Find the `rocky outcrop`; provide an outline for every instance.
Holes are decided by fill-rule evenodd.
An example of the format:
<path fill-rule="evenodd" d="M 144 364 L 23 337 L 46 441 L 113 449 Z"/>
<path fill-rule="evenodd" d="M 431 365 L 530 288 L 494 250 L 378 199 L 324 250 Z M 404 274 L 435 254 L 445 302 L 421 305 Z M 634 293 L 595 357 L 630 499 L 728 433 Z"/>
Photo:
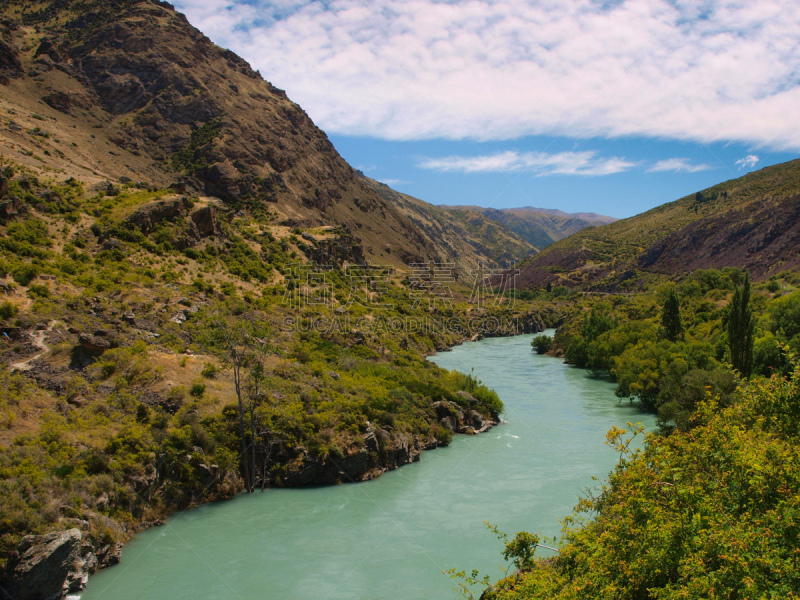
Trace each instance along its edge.
<path fill-rule="evenodd" d="M 192 206 L 191 201 L 185 197 L 156 201 L 144 205 L 139 208 L 125 220 L 129 224 L 138 227 L 145 235 L 149 233 L 159 224 L 165 221 L 174 222 L 185 217 Z"/>
<path fill-rule="evenodd" d="M 118 542 L 98 541 L 90 539 L 77 528 L 40 535 L 31 535 L 24 537 L 8 562 L 2 586 L 12 600 L 56 600 L 69 593 L 79 592 L 85 588 L 90 575 L 99 569 L 119 563 L 121 558 L 122 544 Z M 109 518 L 94 515 L 113 528 L 118 528 Z M 88 527 L 89 522 L 69 518 L 83 527 Z"/>
<path fill-rule="evenodd" d="M 370 480 L 378 477 L 383 473 L 420 460 L 422 451 L 438 448 L 441 444 L 436 438 L 392 432 L 386 429 L 378 428 L 368 423 L 361 447 L 350 451 L 343 456 L 327 456 L 323 459 L 312 457 L 305 448 L 297 448 L 298 455 L 291 466 L 274 483 L 278 485 L 292 487 L 314 484 L 332 484 Z M 500 421 L 485 417 L 472 408 L 463 409 L 458 403 L 443 400 L 433 404 L 441 425 L 452 432 L 473 435 L 487 431 Z M 477 406 L 478 401 L 466 392 L 460 392 L 460 397 L 468 406 Z"/>
<path fill-rule="evenodd" d="M 141 403 L 151 407 L 160 407 L 168 413 L 170 414 L 174 414 L 181 408 L 182 403 L 179 399 L 167 398 L 157 392 L 150 390 L 146 390 L 140 395 L 139 400 Z"/>
<path fill-rule="evenodd" d="M 13 169 L 6 167 L 0 170 L 0 219 L 5 220 L 9 220 L 27 211 L 27 207 L 24 202 L 14 195 L 8 195 L 11 180 L 14 175 Z"/>
<path fill-rule="evenodd" d="M 72 368 L 82 369 L 94 363 L 105 351 L 118 345 L 118 341 L 114 335 L 104 330 L 98 330 L 94 334 L 84 333 L 78 333 L 78 344 L 74 349 L 72 353 L 72 360 L 70 366 Z"/>
<path fill-rule="evenodd" d="M 39 536 L 30 535 L 24 537 L 16 551 L 9 561 L 6 572 L 6 588 L 11 597 L 17 600 L 41 600 L 61 598 L 74 585 L 76 572 L 82 568 L 80 564 L 82 535 L 80 529 L 71 529 L 67 531 L 54 532 Z M 81 574 L 77 579 L 83 579 Z"/>
<path fill-rule="evenodd" d="M 441 400 L 433 404 L 441 425 L 452 432 L 470 435 L 486 432 L 500 421 L 490 418 L 486 418 L 477 411 L 471 408 L 464 408 L 456 402 Z M 469 406 L 477 406 L 477 400 L 468 393 L 463 391 L 458 393 L 459 397 Z"/>
<path fill-rule="evenodd" d="M 312 457 L 305 448 L 300 448 L 301 456 L 295 467 L 282 477 L 278 484 L 289 487 L 295 487 L 312 484 L 327 485 L 341 483 L 365 481 L 376 478 L 388 470 L 394 470 L 403 465 L 419 461 L 422 450 L 435 448 L 438 444 L 435 439 L 421 439 L 420 436 L 403 434 L 393 435 L 381 429 L 374 429 L 370 424 L 364 437 L 364 446 L 343 456 L 328 456 L 322 459 Z"/>
<path fill-rule="evenodd" d="M 533 313 L 528 313 L 522 316 L 519 322 L 521 331 L 518 333 L 524 334 L 539 333 L 545 330 L 546 326 L 540 315 L 532 312 Z"/>
<path fill-rule="evenodd" d="M 60 90 L 44 96 L 43 95 L 42 100 L 51 107 L 61 112 L 68 114 L 72 114 L 73 109 L 86 109 L 91 107 L 92 101 L 90 97 L 83 93 L 64 91 Z"/>
<path fill-rule="evenodd" d="M 189 215 L 187 230 L 185 235 L 178 245 L 180 249 L 193 247 L 203 239 L 216 234 L 220 233 L 216 216 L 216 211 L 213 206 L 203 206 Z"/>
<path fill-rule="evenodd" d="M 0 173 L 0 199 L 4 198 L 8 191 L 9 187 L 9 181 L 10 177 L 7 177 L 5 172 Z"/>
<path fill-rule="evenodd" d="M 11 195 L 0 201 L 0 219 L 6 220 L 10 220 L 28 211 L 24 202 L 14 195 Z"/>
<path fill-rule="evenodd" d="M 349 263 L 353 265 L 362 265 L 366 263 L 363 248 L 358 239 L 350 235 L 342 235 L 335 238 L 318 241 L 311 238 L 312 243 L 305 252 L 311 261 L 319 265 L 328 265 L 339 269 L 345 263 Z"/>
<path fill-rule="evenodd" d="M 0 39 L 0 85 L 9 85 L 9 77 L 19 77 L 22 73 L 22 68 L 18 53 L 15 47 L 8 43 L 4 39 Z M 12 22 L 7 22 L 3 24 L 3 38 L 10 32 L 10 29 L 16 29 Z"/>
<path fill-rule="evenodd" d="M 215 212 L 214 208 L 211 206 L 204 206 L 191 214 L 191 221 L 195 228 L 198 234 L 202 238 L 207 237 L 214 234 L 217 226 Z"/>
<path fill-rule="evenodd" d="M 102 354 L 111 347 L 110 341 L 103 336 L 93 335 L 86 333 L 80 333 L 78 340 L 81 349 L 87 353 L 94 356 L 98 356 Z"/>

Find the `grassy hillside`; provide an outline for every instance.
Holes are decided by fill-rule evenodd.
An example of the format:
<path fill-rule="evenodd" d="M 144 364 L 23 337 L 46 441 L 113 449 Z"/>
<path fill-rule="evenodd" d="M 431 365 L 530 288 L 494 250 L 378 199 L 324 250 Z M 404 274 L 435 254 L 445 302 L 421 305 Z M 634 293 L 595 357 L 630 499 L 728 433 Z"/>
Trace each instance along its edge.
<path fill-rule="evenodd" d="M 82 532 L 88 572 L 119 560 L 119 545 L 135 531 L 182 507 L 235 494 L 247 486 L 285 486 L 367 480 L 419 458 L 421 451 L 448 444 L 454 433 L 477 433 L 494 425 L 503 406 L 496 394 L 470 377 L 444 371 L 424 360 L 426 355 L 480 333 L 442 328 L 443 318 L 521 316 L 521 327 L 543 327 L 530 305 L 479 311 L 467 304 L 470 288 L 454 281 L 449 304 L 416 301 L 406 271 L 353 275 L 346 268 L 361 261 L 346 230 L 276 226 L 271 212 L 234 209 L 218 199 L 127 183 L 95 187 L 63 174 L 31 170 L 5 161 L 0 166 L 5 189 L 0 208 L 0 362 L 0 383 L 5 391 L 0 401 L 0 563 L 12 557 L 23 535 L 77 527 Z M 225 333 L 236 336 L 235 349 L 250 348 L 248 358 L 241 366 L 244 409 L 240 408 L 230 348 Z M 413 318 L 432 327 L 398 328 L 394 323 Z M 312 259 L 332 267 L 324 271 L 298 266 Z M 244 472 L 241 443 L 254 458 Z M 240 409 L 251 425 L 240 430 Z"/>
<path fill-rule="evenodd" d="M 797 217 L 800 189 L 800 161 L 796 160 L 756 171 L 743 177 L 725 182 L 633 217 L 602 226 L 583 230 L 549 247 L 525 266 L 522 277 L 525 286 L 538 286 L 546 284 L 587 285 L 600 289 L 618 288 L 625 281 L 629 287 L 646 278 L 648 273 L 673 275 L 703 266 L 720 268 L 726 266 L 746 268 L 758 279 L 770 276 L 782 270 L 791 270 L 800 265 L 797 247 L 800 224 Z"/>
<path fill-rule="evenodd" d="M 477 434 L 496 424 L 502 405 L 496 394 L 471 377 L 445 372 L 424 360 L 426 355 L 484 332 L 442 328 L 444 318 L 519 317 L 521 331 L 542 328 L 542 319 L 522 302 L 514 309 L 479 310 L 467 304 L 471 281 L 446 282 L 451 295 L 433 301 L 424 294 L 432 285 L 393 268 L 420 261 L 457 262 L 459 280 L 478 264 L 528 256 L 533 248 L 496 224 L 460 224 L 433 207 L 423 227 L 424 202 L 408 213 L 345 163 L 304 112 L 234 54 L 211 43 L 167 3 L 126 0 L 107 2 L 0 2 L 0 116 L 0 362 L 0 496 L 0 586 L 16 595 L 29 583 L 26 535 L 69 531 L 74 557 L 45 579 L 66 582 L 63 590 L 80 591 L 86 574 L 119 561 L 121 545 L 136 531 L 179 509 L 253 488 L 362 481 L 418 459 L 423 450 L 447 445 L 454 434 Z M 398 328 L 405 318 L 432 326 Z M 352 270 L 369 262 L 385 270 Z M 248 359 L 233 368 L 243 347 Z"/>

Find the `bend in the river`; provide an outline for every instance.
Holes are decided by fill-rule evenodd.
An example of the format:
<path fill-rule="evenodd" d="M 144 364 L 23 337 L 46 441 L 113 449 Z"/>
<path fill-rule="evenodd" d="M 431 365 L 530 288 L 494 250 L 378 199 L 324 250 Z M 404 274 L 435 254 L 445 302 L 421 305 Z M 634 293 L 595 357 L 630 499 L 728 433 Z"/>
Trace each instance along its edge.
<path fill-rule="evenodd" d="M 471 342 L 430 359 L 443 367 L 473 374 L 499 393 L 506 406 L 505 423 L 478 437 L 456 436 L 450 447 L 424 452 L 420 461 L 366 483 L 298 489 L 277 489 L 204 506 L 172 516 L 165 525 L 140 534 L 126 547 L 120 564 L 92 577 L 82 600 L 201 599 L 361 599 L 456 598 L 452 581 L 441 571 L 477 568 L 496 579 L 502 576 L 501 543 L 482 525 L 485 520 L 512 534 L 522 529 L 554 536 L 559 530 L 559 519 L 567 515 L 584 489 L 599 484 L 592 477 L 605 477 L 614 465 L 618 455 L 604 444 L 607 429 L 639 420 L 652 430 L 655 419 L 613 396 L 614 384 L 563 364 L 561 360 L 532 354 L 529 335 Z"/>

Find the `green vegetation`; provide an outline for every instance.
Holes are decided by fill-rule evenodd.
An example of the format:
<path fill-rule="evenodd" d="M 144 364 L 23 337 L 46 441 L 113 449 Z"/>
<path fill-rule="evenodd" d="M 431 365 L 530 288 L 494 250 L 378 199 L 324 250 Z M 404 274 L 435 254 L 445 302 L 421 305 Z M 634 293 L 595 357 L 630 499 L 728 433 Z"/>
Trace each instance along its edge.
<path fill-rule="evenodd" d="M 312 280 L 297 275 L 297 266 L 315 251 L 313 245 L 275 226 L 266 212 L 213 207 L 215 226 L 200 239 L 189 236 L 189 212 L 207 206 L 193 197 L 182 213 L 147 222 L 133 217 L 157 201 L 170 201 L 169 192 L 127 185 L 86 192 L 81 184 L 25 176 L 12 179 L 11 188 L 30 208 L 24 215 L 0 225 L 0 271 L 10 277 L 0 316 L 4 325 L 28 333 L 49 323 L 62 337 L 44 331 L 49 350 L 33 364 L 35 378 L 3 372 L 0 386 L 10 391 L 0 401 L 0 556 L 7 557 L 25 533 L 50 531 L 66 519 L 87 520 L 90 540 L 125 540 L 126 529 L 196 503 L 262 487 L 302 484 L 304 472 L 326 483 L 349 480 L 338 466 L 364 454 L 376 472 L 395 457 L 402 438 L 418 440 L 421 448 L 450 443 L 453 433 L 440 418 L 441 400 L 494 419 L 503 409 L 500 398 L 471 375 L 446 372 L 425 360 L 425 355 L 464 339 L 464 331 L 392 328 L 392 319 L 445 319 L 467 315 L 469 290 L 461 290 L 452 307 L 415 306 L 401 275 L 367 281 L 390 309 L 353 301 L 353 284 L 340 268 Z M 563 322 L 554 338 L 536 335 L 531 348 L 615 379 L 618 396 L 658 413 L 661 430 L 638 454 L 622 443 L 623 461 L 606 488 L 579 505 L 585 520 L 568 521 L 557 559 L 537 562 L 533 555 L 543 539 L 525 532 L 503 538 L 506 556 L 525 576 L 504 582 L 498 597 L 598 597 L 620 588 L 632 598 L 644 597 L 643 586 L 667 590 L 657 597 L 693 597 L 680 585 L 696 586 L 698 598 L 752 567 L 744 549 L 771 527 L 783 537 L 791 536 L 793 500 L 794 433 L 788 430 L 797 387 L 791 355 L 800 351 L 800 278 L 780 272 L 767 282 L 752 285 L 745 273 L 728 268 L 701 270 L 669 282 L 654 274 L 652 290 L 632 295 L 589 295 L 559 284 L 523 292 L 514 310 L 495 308 L 485 314 L 501 319 L 532 310 L 548 325 Z M 781 544 L 776 542 L 753 590 L 792 585 Z M 4 342 L 2 358 L 8 363 L 28 359 L 36 349 L 23 338 Z M 196 153 L 215 139 L 213 128 L 193 135 Z M 723 546 L 736 564 L 710 559 Z M 745 529 L 727 531 L 719 520 L 725 517 Z M 711 546 L 705 531 L 719 532 L 720 546 Z M 606 543 L 617 549 L 614 560 L 604 558 Z M 635 553 L 649 544 L 655 559 Z M 359 319 L 372 326 L 365 332 L 353 326 Z"/>
<path fill-rule="evenodd" d="M 371 309 L 357 303 L 346 304 L 352 293 L 351 281 L 341 269 L 326 272 L 318 283 L 304 284 L 293 272 L 305 253 L 297 237 L 280 237 L 266 214 L 215 208 L 215 233 L 188 242 L 189 214 L 185 213 L 147 222 L 131 218 L 136 212 L 168 197 L 170 191 L 108 186 L 88 193 L 75 181 L 64 183 L 27 176 L 11 180 L 11 188 L 29 207 L 23 217 L 0 224 L 0 271 L 14 278 L 0 307 L 2 323 L 27 332 L 0 347 L 5 363 L 29 359 L 35 349 L 25 337 L 45 322 L 59 331 L 44 356 L 32 363 L 36 378 L 0 371 L 0 386 L 9 391 L 0 401 L 0 568 L 25 534 L 47 532 L 74 518 L 88 521 L 88 540 L 125 541 L 131 528 L 202 501 L 229 497 L 244 488 L 303 484 L 296 475 L 304 469 L 325 469 L 364 450 L 366 437 L 376 440 L 368 459 L 376 470 L 393 460 L 403 438 L 419 440 L 419 448 L 448 444 L 454 434 L 440 422 L 434 402 L 444 400 L 492 419 L 504 409 L 498 396 L 471 376 L 446 372 L 425 360 L 425 355 L 464 337 L 444 330 L 394 330 L 386 324 L 395 318 L 432 318 L 426 307 L 415 307 L 400 274 L 384 282 L 384 298 L 391 308 Z M 317 331 L 311 324 L 318 318 L 330 323 L 334 317 L 377 325 L 366 333 L 344 326 Z M 327 293 L 332 306 L 293 302 L 308 290 L 311 295 Z M 466 313 L 466 301 L 454 308 L 442 309 L 436 320 Z M 319 482 L 348 481 L 335 470 L 333 480 L 319 476 Z M 224 333 L 236 330 L 239 334 L 226 346 Z M 89 334 L 88 347 L 79 342 L 79 334 Z M 287 329 L 286 319 L 293 319 L 299 326 Z M 197 144 L 210 141 L 197 133 Z M 236 356 L 245 345 L 253 351 Z"/>
<path fill-rule="evenodd" d="M 5 302 L 0 303 L 0 321 L 4 322 L 9 321 L 17 314 L 17 307 L 13 304 L 7 301 L 3 301 Z"/>
<path fill-rule="evenodd" d="M 705 270 L 697 271 L 680 282 L 662 284 L 655 293 L 644 293 L 632 296 L 610 296 L 602 300 L 584 299 L 556 334 L 552 352 L 563 355 L 571 364 L 609 375 L 617 382 L 617 395 L 640 403 L 643 408 L 658 413 L 664 431 L 689 428 L 691 415 L 708 388 L 720 395 L 719 402 L 724 405 L 731 400 L 737 378 L 731 368 L 746 378 L 754 372 L 767 377 L 773 372 L 788 373 L 788 357 L 783 348 L 800 347 L 797 304 L 800 300 L 800 291 L 774 298 L 760 291 L 751 296 L 749 278 L 735 269 Z M 786 274 L 784 281 L 794 281 L 793 276 Z"/>
<path fill-rule="evenodd" d="M 490 600 L 620 598 L 796 598 L 800 583 L 797 566 L 800 465 L 798 418 L 800 407 L 800 366 L 792 349 L 800 345 L 800 290 L 773 297 L 776 290 L 795 287 L 796 275 L 784 272 L 753 292 L 746 272 L 700 270 L 678 281 L 663 284 L 653 293 L 582 300 L 557 333 L 553 349 L 578 366 L 609 373 L 617 382 L 617 396 L 639 402 L 641 408 L 658 412 L 660 432 L 648 434 L 642 450 L 632 450 L 631 441 L 643 431 L 637 426 L 609 431 L 608 442 L 620 452 L 620 462 L 599 490 L 590 490 L 564 522 L 555 557 L 536 559 L 533 555 L 543 540 L 522 531 L 502 554 L 513 561 L 518 573 L 492 586 L 482 598 Z M 459 573 L 463 595 L 471 598 L 473 586 L 487 587 L 487 578 Z"/>
<path fill-rule="evenodd" d="M 659 598 L 798 598 L 800 571 L 797 566 L 800 474 L 800 449 L 797 424 L 800 413 L 800 370 L 797 366 L 788 380 L 778 376 L 743 387 L 738 402 L 725 408 L 709 393 L 694 413 L 695 426 L 691 435 L 649 436 L 644 450 L 632 450 L 625 430 L 616 429 L 609 433 L 609 443 L 621 451 L 621 460 L 606 486 L 579 502 L 574 515 L 565 519 L 557 556 L 523 569 L 520 575 L 498 583 L 485 597 L 491 600 L 616 598 L 621 599 Z"/>
<path fill-rule="evenodd" d="M 680 314 L 680 303 L 677 295 L 674 290 L 670 290 L 662 311 L 661 328 L 660 332 L 661 336 L 673 343 L 677 341 L 683 334 L 683 327 Z"/>
<path fill-rule="evenodd" d="M 174 153 L 171 158 L 172 165 L 175 170 L 182 171 L 190 175 L 203 170 L 208 166 L 203 155 L 203 150 L 213 143 L 215 139 L 221 136 L 221 124 L 220 120 L 215 118 L 205 123 L 198 127 L 194 126 L 192 128 L 191 137 L 188 146 Z"/>
<path fill-rule="evenodd" d="M 727 332 L 732 366 L 744 377 L 750 377 L 753 370 L 753 346 L 754 322 L 750 302 L 750 284 L 749 277 L 746 273 L 742 287 L 737 286 L 733 294 L 728 314 Z"/>
<path fill-rule="evenodd" d="M 545 334 L 541 334 L 534 337 L 531 343 L 531 345 L 537 354 L 545 354 L 552 349 L 553 342 L 553 338 Z"/>

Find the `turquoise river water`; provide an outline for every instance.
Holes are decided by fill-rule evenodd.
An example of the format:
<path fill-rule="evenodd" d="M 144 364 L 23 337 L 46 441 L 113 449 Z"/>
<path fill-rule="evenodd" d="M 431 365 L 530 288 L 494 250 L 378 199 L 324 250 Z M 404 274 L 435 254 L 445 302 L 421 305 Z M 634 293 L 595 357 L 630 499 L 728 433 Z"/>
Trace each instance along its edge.
<path fill-rule="evenodd" d="M 503 424 L 477 437 L 456 436 L 449 447 L 423 453 L 421 460 L 367 483 L 298 489 L 277 489 L 203 506 L 172 516 L 166 524 L 138 535 L 125 547 L 121 563 L 92 577 L 82 600 L 218 600 L 369 600 L 456 599 L 455 583 L 442 571 L 478 569 L 496 579 L 503 576 L 502 544 L 482 523 L 487 520 L 509 534 L 524 530 L 554 536 L 559 530 L 559 519 L 568 515 L 585 487 L 599 484 L 591 476 L 604 478 L 614 466 L 618 454 L 604 444 L 606 430 L 637 420 L 652 430 L 654 418 L 615 398 L 613 384 L 563 364 L 561 360 L 537 355 L 530 348 L 531 335 L 470 342 L 430 359 L 444 368 L 473 373 L 499 393 L 506 407 Z"/>

